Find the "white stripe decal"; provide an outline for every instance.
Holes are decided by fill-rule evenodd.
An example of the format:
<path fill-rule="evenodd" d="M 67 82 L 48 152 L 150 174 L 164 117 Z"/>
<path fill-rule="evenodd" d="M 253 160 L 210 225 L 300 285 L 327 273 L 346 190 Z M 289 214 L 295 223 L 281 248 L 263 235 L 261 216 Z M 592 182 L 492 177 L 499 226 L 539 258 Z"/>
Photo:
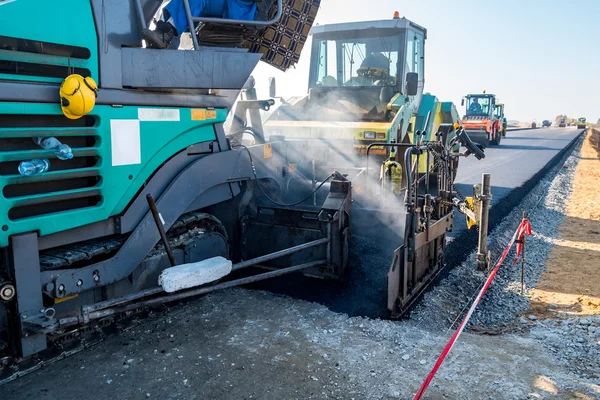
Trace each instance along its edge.
<path fill-rule="evenodd" d="M 137 164 L 141 163 L 140 125 L 140 120 L 133 119 L 131 120 L 110 120 L 111 136 L 111 144 L 112 166 L 116 166 Z"/>
<path fill-rule="evenodd" d="M 138 119 L 141 121 L 180 121 L 180 110 L 176 109 L 169 109 L 147 108 L 138 108 Z"/>

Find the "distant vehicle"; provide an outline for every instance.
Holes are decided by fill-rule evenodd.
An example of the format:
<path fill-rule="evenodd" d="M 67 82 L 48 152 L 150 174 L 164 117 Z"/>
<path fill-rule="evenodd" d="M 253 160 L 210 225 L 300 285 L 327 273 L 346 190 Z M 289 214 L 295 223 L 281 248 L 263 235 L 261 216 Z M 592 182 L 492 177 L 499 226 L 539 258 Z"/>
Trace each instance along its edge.
<path fill-rule="evenodd" d="M 501 136 L 505 137 L 508 123 L 504 113 L 504 104 L 500 103 L 497 103 L 495 107 L 495 112 L 496 118 L 502 121 L 502 131 Z"/>
<path fill-rule="evenodd" d="M 567 121 L 566 123 L 566 119 L 560 119 L 559 124 L 558 126 L 562 128 L 566 127 Z"/>
<path fill-rule="evenodd" d="M 542 127 L 551 127 L 551 123 L 552 125 L 551 121 L 547 120 L 544 120 L 542 123 Z"/>
<path fill-rule="evenodd" d="M 487 94 L 485 90 L 482 94 L 468 94 L 461 100 L 461 105 L 465 106 L 465 114 L 462 119 L 462 125 L 473 142 L 480 144 L 484 147 L 491 145 L 499 145 L 501 140 L 503 128 L 503 119 L 499 119 L 496 113 L 496 96 L 492 94 Z"/>
<path fill-rule="evenodd" d="M 577 125 L 577 129 L 585 129 L 586 127 L 586 118 L 580 117 L 582 118 L 578 118 Z"/>
<path fill-rule="evenodd" d="M 537 128 L 537 124 L 534 120 L 531 125 L 531 128 Z"/>

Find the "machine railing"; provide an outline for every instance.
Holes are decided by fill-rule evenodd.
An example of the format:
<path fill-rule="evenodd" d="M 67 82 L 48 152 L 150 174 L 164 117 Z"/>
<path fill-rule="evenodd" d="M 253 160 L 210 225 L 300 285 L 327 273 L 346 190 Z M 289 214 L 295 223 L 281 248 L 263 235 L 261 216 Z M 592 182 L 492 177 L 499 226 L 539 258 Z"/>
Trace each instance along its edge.
<path fill-rule="evenodd" d="M 137 11 L 139 21 L 140 25 L 140 30 L 146 29 L 147 27 L 146 21 L 144 15 L 143 9 L 142 7 L 141 0 L 135 0 L 135 3 Z"/>
<path fill-rule="evenodd" d="M 182 0 L 184 5 L 187 22 L 189 27 L 194 48 L 194 50 L 200 50 L 198 39 L 195 33 L 195 23 L 204 22 L 204 23 L 209 22 L 224 24 L 239 25 L 245 25 L 245 24 L 265 27 L 276 23 L 281 17 L 283 10 L 283 0 L 277 0 L 277 11 L 275 15 L 272 19 L 265 21 L 245 20 L 229 19 L 225 19 L 209 17 L 192 17 L 189 0 Z M 141 0 L 135 0 L 136 7 L 140 23 L 141 30 L 147 28 L 141 3 Z"/>

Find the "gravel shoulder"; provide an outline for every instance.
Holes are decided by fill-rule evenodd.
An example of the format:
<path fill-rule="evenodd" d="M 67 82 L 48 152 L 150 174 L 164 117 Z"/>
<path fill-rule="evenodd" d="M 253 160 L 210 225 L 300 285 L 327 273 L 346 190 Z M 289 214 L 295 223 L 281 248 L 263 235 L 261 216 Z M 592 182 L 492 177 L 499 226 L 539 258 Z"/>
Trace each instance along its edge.
<path fill-rule="evenodd" d="M 1 387 L 0 398 L 21 399 L 39 398 L 136 399 L 156 398 L 169 399 L 411 399 L 452 333 L 449 328 L 461 314 L 486 277 L 474 271 L 474 253 L 466 262 L 452 270 L 442 282 L 429 292 L 407 320 L 395 321 L 347 316 L 317 304 L 263 291 L 238 288 L 215 293 L 152 315 L 140 325 L 92 348 Z M 529 297 L 546 268 L 545 263 L 558 237 L 582 152 L 580 142 L 576 149 L 532 190 L 522 203 L 490 234 L 490 248 L 494 257 L 500 254 L 520 221 L 523 210 L 527 211 L 535 233 L 527 239 L 526 294 L 520 294 L 520 268 L 504 265 L 473 317 L 468 331 L 463 334 L 433 381 L 425 397 L 431 399 L 600 399 L 600 316 L 567 314 L 559 310 L 554 318 L 538 318 L 532 310 Z"/>
<path fill-rule="evenodd" d="M 547 262 L 547 268 L 532 294 L 533 304 L 536 316 L 550 315 L 559 310 L 571 315 L 583 316 L 590 315 L 600 315 L 600 190 L 600 130 L 591 130 L 582 146 L 579 163 L 575 171 L 572 193 L 567 202 L 565 217 L 559 228 L 559 234 Z"/>

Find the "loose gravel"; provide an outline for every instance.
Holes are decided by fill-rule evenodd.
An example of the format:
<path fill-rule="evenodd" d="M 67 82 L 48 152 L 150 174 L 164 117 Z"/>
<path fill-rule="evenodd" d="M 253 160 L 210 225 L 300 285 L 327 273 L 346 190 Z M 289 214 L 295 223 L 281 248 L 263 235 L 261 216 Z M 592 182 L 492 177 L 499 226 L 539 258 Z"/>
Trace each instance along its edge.
<path fill-rule="evenodd" d="M 532 324 L 527 336 L 538 340 L 555 354 L 557 361 L 582 379 L 592 382 L 600 382 L 600 316 L 584 317 L 560 319 L 548 319 Z"/>
<path fill-rule="evenodd" d="M 535 315 L 527 314 L 530 310 L 528 294 L 545 270 L 545 262 L 558 235 L 558 228 L 563 220 L 565 204 L 569 196 L 583 140 L 580 139 L 570 156 L 554 168 L 489 236 L 489 247 L 494 261 L 501 254 L 522 218 L 522 212 L 526 211 L 533 228 L 533 235 L 526 237 L 524 276 L 525 296 L 521 292 L 521 260 L 514 266 L 515 249 L 511 251 L 472 317 L 467 327 L 470 331 L 492 334 L 512 332 L 539 340 L 558 356 L 556 360 L 583 379 L 600 380 L 600 317 L 559 319 L 566 318 L 567 314 L 556 311 L 556 318 L 539 321 Z M 431 330 L 442 330 L 456 327 L 486 279 L 488 273 L 479 273 L 474 270 L 476 252 L 472 252 L 467 262 L 453 269 L 444 281 L 425 295 L 423 300 L 410 316 L 424 329 Z"/>
<path fill-rule="evenodd" d="M 493 265 L 508 243 L 522 219 L 523 211 L 526 211 L 533 228 L 533 235 L 526 238 L 525 287 L 526 291 L 534 286 L 545 267 L 544 262 L 549 253 L 556 236 L 557 227 L 562 223 L 564 203 L 570 191 L 575 168 L 581 145 L 581 141 L 564 163 L 559 163 L 524 199 L 519 207 L 515 208 L 489 236 L 488 247 L 492 255 Z M 412 318 L 421 322 L 423 326 L 438 329 L 448 328 L 466 311 L 481 288 L 488 274 L 475 271 L 475 260 L 476 250 L 474 250 L 466 262 L 454 268 L 444 280 L 431 291 L 425 294 L 423 300 L 411 314 Z M 489 328 L 500 328 L 512 324 L 519 315 L 529 309 L 529 299 L 520 293 L 521 270 L 519 261 L 517 266 L 511 265 L 515 255 L 514 246 L 472 317 L 470 326 L 483 325 Z M 440 319 L 441 314 L 446 317 Z"/>

